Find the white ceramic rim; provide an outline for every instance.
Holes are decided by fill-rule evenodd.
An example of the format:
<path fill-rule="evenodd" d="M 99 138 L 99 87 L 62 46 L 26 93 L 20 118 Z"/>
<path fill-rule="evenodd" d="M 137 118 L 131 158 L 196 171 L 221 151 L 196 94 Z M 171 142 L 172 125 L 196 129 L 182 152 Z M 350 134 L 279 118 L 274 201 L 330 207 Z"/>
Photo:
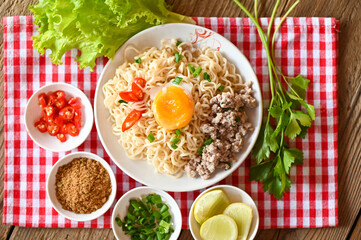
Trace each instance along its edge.
<path fill-rule="evenodd" d="M 234 162 L 233 166 L 226 172 L 228 173 L 221 177 L 215 176 L 210 179 L 203 180 L 201 184 L 190 184 L 185 187 L 174 186 L 170 187 L 164 186 L 158 183 L 154 184 L 148 182 L 135 175 L 130 173 L 127 168 L 121 165 L 116 159 L 117 159 L 112 153 L 108 147 L 100 129 L 100 124 L 98 121 L 98 110 L 97 105 L 98 95 L 102 93 L 102 88 L 100 84 L 105 73 L 110 66 L 113 60 L 108 61 L 99 78 L 98 81 L 94 98 L 94 110 L 95 122 L 99 138 L 103 146 L 107 153 L 115 164 L 125 173 L 137 181 L 145 185 L 156 188 L 166 191 L 178 192 L 193 191 L 205 188 L 215 184 L 220 181 L 232 174 L 245 160 L 250 153 L 254 145 L 255 144 L 261 128 L 263 111 L 262 100 L 262 95 L 258 80 L 256 75 L 253 69 L 248 60 L 242 53 L 234 44 L 224 37 L 216 32 L 206 28 L 196 25 L 181 23 L 170 23 L 168 24 L 160 25 L 153 27 L 147 29 L 137 34 L 132 37 L 117 51 L 115 55 L 119 54 L 123 49 L 135 39 L 144 34 L 149 32 L 156 31 L 160 28 L 166 27 L 172 27 L 176 28 L 180 26 L 190 26 L 201 29 L 211 32 L 235 48 L 234 50 L 243 57 L 245 61 L 244 63 L 251 69 L 251 73 L 254 77 L 256 81 L 252 83 L 256 85 L 260 92 L 259 95 L 260 98 L 258 102 L 258 113 L 259 117 L 257 123 L 254 127 L 255 129 L 252 135 L 254 134 L 254 138 L 250 143 L 248 149 L 240 153 L 241 154 L 238 160 Z"/>
<path fill-rule="evenodd" d="M 124 194 L 122 196 L 117 202 L 113 209 L 111 222 L 112 224 L 112 228 L 114 235 L 115 236 L 117 240 L 120 240 L 117 235 L 115 231 L 115 227 L 122 228 L 117 225 L 115 225 L 115 218 L 117 213 L 117 209 L 124 198 L 133 193 L 145 189 L 143 190 L 148 190 L 150 191 L 155 190 L 161 192 L 162 192 L 163 195 L 167 196 L 168 199 L 171 199 L 173 205 L 177 206 L 176 210 L 175 208 L 176 213 L 172 210 L 173 216 L 179 215 L 181 219 L 180 220 L 181 224 L 182 223 L 182 215 L 179 207 L 177 203 L 173 197 L 171 195 L 164 191 L 160 189 L 151 187 L 143 186 L 142 187 L 138 187 L 130 190 L 128 191 Z M 174 226 L 174 231 L 171 235 L 171 236 L 170 240 L 172 239 L 176 239 L 179 237 L 182 227 L 181 225 L 179 226 Z M 162 201 L 168 204 L 168 207 L 170 203 L 164 199 L 162 197 Z"/>
<path fill-rule="evenodd" d="M 53 152 L 64 152 L 72 150 L 76 148 L 82 144 L 86 139 L 89 135 L 92 129 L 92 127 L 94 123 L 94 114 L 93 109 L 91 103 L 89 99 L 85 94 L 85 93 L 78 88 L 70 84 L 61 82 L 57 82 L 55 83 L 50 83 L 43 86 L 33 93 L 31 97 L 29 99 L 26 106 L 24 114 L 24 121 L 27 133 L 34 142 L 42 148 Z M 54 86 L 59 85 L 59 90 L 61 90 L 60 88 L 65 85 L 67 87 L 71 88 L 77 92 L 78 96 L 82 95 L 83 99 L 87 99 L 87 103 L 89 104 L 90 108 L 85 110 L 86 111 L 90 110 L 92 114 L 88 114 L 92 117 L 89 119 L 87 119 L 87 121 L 91 121 L 91 126 L 89 129 L 84 129 L 85 126 L 81 126 L 83 131 L 87 130 L 87 131 L 86 135 L 85 133 L 82 138 L 79 137 L 74 145 L 69 146 L 68 148 L 60 149 L 56 149 L 50 148 L 39 143 L 31 133 L 31 131 L 29 131 L 28 121 L 27 121 L 26 117 L 28 113 L 28 107 L 30 102 L 42 91 L 50 86 Z M 84 103 L 83 106 L 85 107 Z"/>
<path fill-rule="evenodd" d="M 80 222 L 88 221 L 96 219 L 100 217 L 109 210 L 113 203 L 115 199 L 117 190 L 117 183 L 115 175 L 110 166 L 104 159 L 95 154 L 88 152 L 75 152 L 66 155 L 57 161 L 53 166 L 47 177 L 46 186 L 46 192 L 47 196 L 53 207 L 59 214 L 68 219 Z M 74 158 L 82 156 L 85 157 L 90 158 L 97 161 L 101 163 L 102 165 L 107 171 L 110 177 L 112 186 L 112 191 L 109 197 L 107 202 L 105 202 L 103 206 L 96 211 L 100 211 L 96 214 L 94 214 L 95 212 L 88 214 L 79 214 L 79 218 L 70 217 L 63 213 L 71 212 L 62 208 L 61 209 L 57 208 L 53 202 L 51 197 L 49 195 L 49 188 L 51 187 L 49 184 L 51 173 L 58 169 L 61 166 L 67 164 L 61 162 L 67 158 L 74 157 Z M 108 207 L 105 207 L 108 202 L 111 202 Z M 56 173 L 53 175 L 56 176 Z M 56 202 L 57 200 L 55 196 Z M 85 216 L 89 216 L 88 218 Z"/>
<path fill-rule="evenodd" d="M 254 209 L 251 205 L 252 209 L 256 212 L 257 219 L 256 217 L 256 223 L 254 232 L 250 235 L 248 235 L 247 240 L 253 240 L 255 237 L 258 231 L 259 225 L 259 215 L 258 208 L 256 204 L 249 194 L 240 188 L 237 187 L 232 185 L 218 185 L 207 189 L 198 195 L 198 197 L 193 201 L 188 217 L 188 221 L 189 229 L 191 232 L 193 238 L 196 239 L 196 237 L 194 233 L 193 234 L 193 230 L 191 227 L 191 220 L 194 214 L 193 213 L 195 202 L 202 196 L 206 193 L 212 190 L 217 189 L 226 188 L 230 188 L 241 192 L 251 200 L 252 200 L 253 204 L 255 207 Z"/>

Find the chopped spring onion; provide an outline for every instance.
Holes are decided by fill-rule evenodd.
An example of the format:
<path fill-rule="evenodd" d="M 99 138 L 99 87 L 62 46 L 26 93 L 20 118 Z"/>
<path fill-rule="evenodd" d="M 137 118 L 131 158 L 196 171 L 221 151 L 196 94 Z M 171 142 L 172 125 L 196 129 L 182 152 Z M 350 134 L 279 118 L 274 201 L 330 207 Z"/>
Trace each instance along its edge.
<path fill-rule="evenodd" d="M 182 132 L 178 129 L 176 129 L 175 132 L 177 136 L 178 137 L 182 135 Z"/>
<path fill-rule="evenodd" d="M 174 149 L 177 149 L 179 147 L 175 144 L 173 144 L 170 146 Z"/>
<path fill-rule="evenodd" d="M 193 74 L 195 71 L 195 69 L 193 65 L 191 64 L 188 65 L 189 71 Z"/>
<path fill-rule="evenodd" d="M 235 119 L 236 122 L 239 122 L 240 121 L 240 117 L 238 115 Z"/>
<path fill-rule="evenodd" d="M 176 51 L 175 54 L 175 62 L 178 64 L 180 60 L 184 57 L 183 55 L 179 54 L 180 53 Z"/>
<path fill-rule="evenodd" d="M 231 167 L 231 162 L 226 162 L 224 163 L 228 165 L 228 168 L 225 168 L 225 171 L 229 170 Z"/>
<path fill-rule="evenodd" d="M 204 147 L 203 145 L 202 147 L 197 150 L 197 153 L 200 155 L 202 155 Z"/>
<path fill-rule="evenodd" d="M 141 63 L 141 58 L 138 58 L 133 60 L 137 63 Z"/>
<path fill-rule="evenodd" d="M 205 147 L 205 146 L 209 145 L 213 142 L 212 138 L 210 138 L 206 140 L 201 148 L 198 149 L 197 152 L 199 155 L 202 155 L 203 151 Z"/>
<path fill-rule="evenodd" d="M 212 142 L 213 141 L 212 138 L 207 139 L 204 143 L 204 145 L 210 145 Z"/>
<path fill-rule="evenodd" d="M 181 140 L 179 138 L 175 137 L 171 140 L 172 143 L 176 144 Z"/>
<path fill-rule="evenodd" d="M 202 69 L 199 65 L 196 70 L 193 72 L 193 76 L 196 77 L 198 77 L 202 71 Z"/>
<path fill-rule="evenodd" d="M 125 104 L 129 103 L 128 102 L 124 100 L 119 100 L 118 103 L 120 104 L 124 103 Z"/>
<path fill-rule="evenodd" d="M 177 85 L 179 85 L 183 78 L 181 77 L 177 77 L 171 82 Z"/>
<path fill-rule="evenodd" d="M 182 41 L 177 40 L 176 46 L 179 46 L 182 42 Z"/>
<path fill-rule="evenodd" d="M 223 85 L 220 86 L 220 88 L 219 86 L 217 90 L 221 92 L 224 90 L 225 86 Z"/>
<path fill-rule="evenodd" d="M 210 75 L 206 72 L 204 72 L 203 76 L 204 80 L 208 80 L 206 81 L 211 82 Z"/>
<path fill-rule="evenodd" d="M 154 135 L 151 133 L 149 133 L 147 137 L 148 137 L 149 142 L 152 143 L 155 139 Z"/>
<path fill-rule="evenodd" d="M 130 205 L 128 208 L 128 212 L 126 217 L 122 220 L 118 217 L 114 218 L 117 225 L 122 228 L 126 235 L 130 235 L 130 239 L 139 239 L 143 240 L 154 239 L 168 240 L 174 230 L 171 225 L 171 217 L 168 206 L 164 203 L 162 203 L 161 197 L 157 194 L 149 194 L 149 195 L 140 199 L 134 199 L 130 200 Z"/>

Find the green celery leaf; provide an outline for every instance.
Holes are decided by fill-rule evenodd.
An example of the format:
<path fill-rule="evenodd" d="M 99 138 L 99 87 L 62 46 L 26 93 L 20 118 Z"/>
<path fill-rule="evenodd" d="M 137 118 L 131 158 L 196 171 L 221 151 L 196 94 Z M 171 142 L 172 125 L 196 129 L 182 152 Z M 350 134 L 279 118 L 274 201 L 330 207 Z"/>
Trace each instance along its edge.
<path fill-rule="evenodd" d="M 252 155 L 256 160 L 258 164 L 263 160 L 270 157 L 270 149 L 274 152 L 276 152 L 279 146 L 278 145 L 276 138 L 271 138 L 272 132 L 273 134 L 273 129 L 269 123 L 262 127 L 261 131 L 256 142 L 255 146 L 252 151 Z"/>
<path fill-rule="evenodd" d="M 293 139 L 299 134 L 300 134 L 301 130 L 301 129 L 294 114 L 292 113 L 291 112 L 289 123 L 288 121 L 288 125 L 285 131 L 285 135 Z"/>
<path fill-rule="evenodd" d="M 273 106 L 268 109 L 268 110 L 273 118 L 279 118 L 281 116 L 282 112 L 283 112 L 281 107 L 277 105 L 273 105 Z"/>
<path fill-rule="evenodd" d="M 288 124 L 290 115 L 289 111 L 285 112 L 282 112 L 282 113 L 279 120 L 278 121 L 275 131 L 272 133 L 271 138 L 276 138 L 280 132 L 285 130 Z"/>
<path fill-rule="evenodd" d="M 309 127 L 311 126 L 311 119 L 308 114 L 305 113 L 301 111 L 294 111 L 296 112 L 292 112 L 292 116 L 293 114 L 295 118 L 299 121 L 302 126 Z"/>
<path fill-rule="evenodd" d="M 273 129 L 271 125 L 269 124 L 267 124 L 265 129 L 266 135 L 265 134 L 266 140 L 272 152 L 273 151 L 275 153 L 277 151 L 279 147 L 278 143 L 276 139 L 271 137 L 274 130 Z"/>
<path fill-rule="evenodd" d="M 302 100 L 302 99 L 298 97 L 292 93 L 291 93 L 287 91 L 286 92 L 286 93 L 290 99 L 299 101 Z"/>
<path fill-rule="evenodd" d="M 298 75 L 297 77 L 290 79 L 291 87 L 302 99 L 305 99 L 306 91 L 307 87 L 308 89 L 308 83 L 311 81 L 301 76 L 303 75 Z"/>
<path fill-rule="evenodd" d="M 286 174 L 284 167 L 282 163 L 282 159 L 278 156 L 276 158 L 276 164 L 273 171 L 274 174 L 272 179 L 268 184 L 268 192 L 273 195 L 276 199 L 280 199 L 283 195 L 290 187 L 291 181 L 287 175 Z"/>
<path fill-rule="evenodd" d="M 288 103 L 287 107 L 290 105 L 288 104 L 292 104 L 290 106 L 290 108 L 294 110 L 296 109 L 300 109 L 301 105 L 299 101 L 299 100 L 292 99 L 289 95 L 291 93 L 287 92 L 286 91 L 285 97 Z M 296 95 L 295 97 L 297 98 Z"/>
<path fill-rule="evenodd" d="M 311 120 L 315 120 L 315 110 L 313 105 L 309 104 L 308 104 L 304 101 L 303 100 L 299 102 L 303 105 L 301 106 L 304 106 L 306 108 L 306 112 L 307 110 L 309 117 L 310 115 Z"/>
<path fill-rule="evenodd" d="M 283 112 L 284 111 L 292 106 L 292 102 L 285 102 L 282 107 Z"/>
<path fill-rule="evenodd" d="M 291 166 L 295 161 L 295 156 L 293 156 L 292 152 L 288 151 L 288 149 L 287 148 L 283 148 L 283 162 L 284 168 L 286 173 L 289 174 L 289 171 Z"/>
<path fill-rule="evenodd" d="M 294 161 L 295 164 L 302 164 L 303 162 L 303 152 L 300 150 L 295 148 L 291 148 L 289 149 L 285 149 L 287 150 L 287 154 L 288 154 L 293 156 L 295 160 Z"/>
<path fill-rule="evenodd" d="M 301 75 L 300 75 L 296 76 L 297 77 L 291 79 L 290 82 L 290 83 L 298 86 L 302 89 L 307 89 L 308 87 L 308 83 L 309 85 L 310 80 L 306 78 Z"/>
<path fill-rule="evenodd" d="M 300 137 L 304 139 L 306 137 L 307 133 L 309 127 L 306 127 L 301 125 L 300 128 L 301 126 L 301 131 L 298 136 L 299 137 Z"/>
<path fill-rule="evenodd" d="M 273 161 L 271 160 L 267 161 L 250 167 L 250 175 L 249 180 L 252 181 L 264 181 L 267 177 L 269 174 L 271 170 L 273 165 Z"/>

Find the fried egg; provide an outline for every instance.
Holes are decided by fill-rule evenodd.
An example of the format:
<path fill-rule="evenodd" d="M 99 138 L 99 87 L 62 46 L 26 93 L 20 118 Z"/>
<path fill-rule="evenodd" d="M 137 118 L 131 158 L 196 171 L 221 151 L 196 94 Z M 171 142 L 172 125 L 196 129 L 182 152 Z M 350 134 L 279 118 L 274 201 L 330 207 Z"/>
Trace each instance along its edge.
<path fill-rule="evenodd" d="M 189 124 L 192 118 L 194 110 L 194 102 L 191 93 L 192 85 L 184 83 L 177 85 L 172 83 L 168 83 L 164 85 L 150 90 L 150 96 L 153 101 L 152 110 L 156 120 L 160 126 L 168 130 L 172 130 L 179 129 Z"/>

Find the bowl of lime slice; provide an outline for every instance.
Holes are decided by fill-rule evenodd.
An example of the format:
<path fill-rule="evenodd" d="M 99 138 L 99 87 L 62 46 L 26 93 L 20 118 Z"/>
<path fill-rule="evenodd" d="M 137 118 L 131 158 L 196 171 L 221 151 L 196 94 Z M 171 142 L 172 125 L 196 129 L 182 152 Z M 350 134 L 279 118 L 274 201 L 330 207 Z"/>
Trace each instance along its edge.
<path fill-rule="evenodd" d="M 254 201 L 246 192 L 236 187 L 228 185 L 220 185 L 208 189 L 199 195 L 193 203 L 189 215 L 189 224 L 192 235 L 194 239 L 201 240 L 226 239 L 239 239 L 250 240 L 255 238 L 258 229 L 259 221 L 258 211 Z"/>

